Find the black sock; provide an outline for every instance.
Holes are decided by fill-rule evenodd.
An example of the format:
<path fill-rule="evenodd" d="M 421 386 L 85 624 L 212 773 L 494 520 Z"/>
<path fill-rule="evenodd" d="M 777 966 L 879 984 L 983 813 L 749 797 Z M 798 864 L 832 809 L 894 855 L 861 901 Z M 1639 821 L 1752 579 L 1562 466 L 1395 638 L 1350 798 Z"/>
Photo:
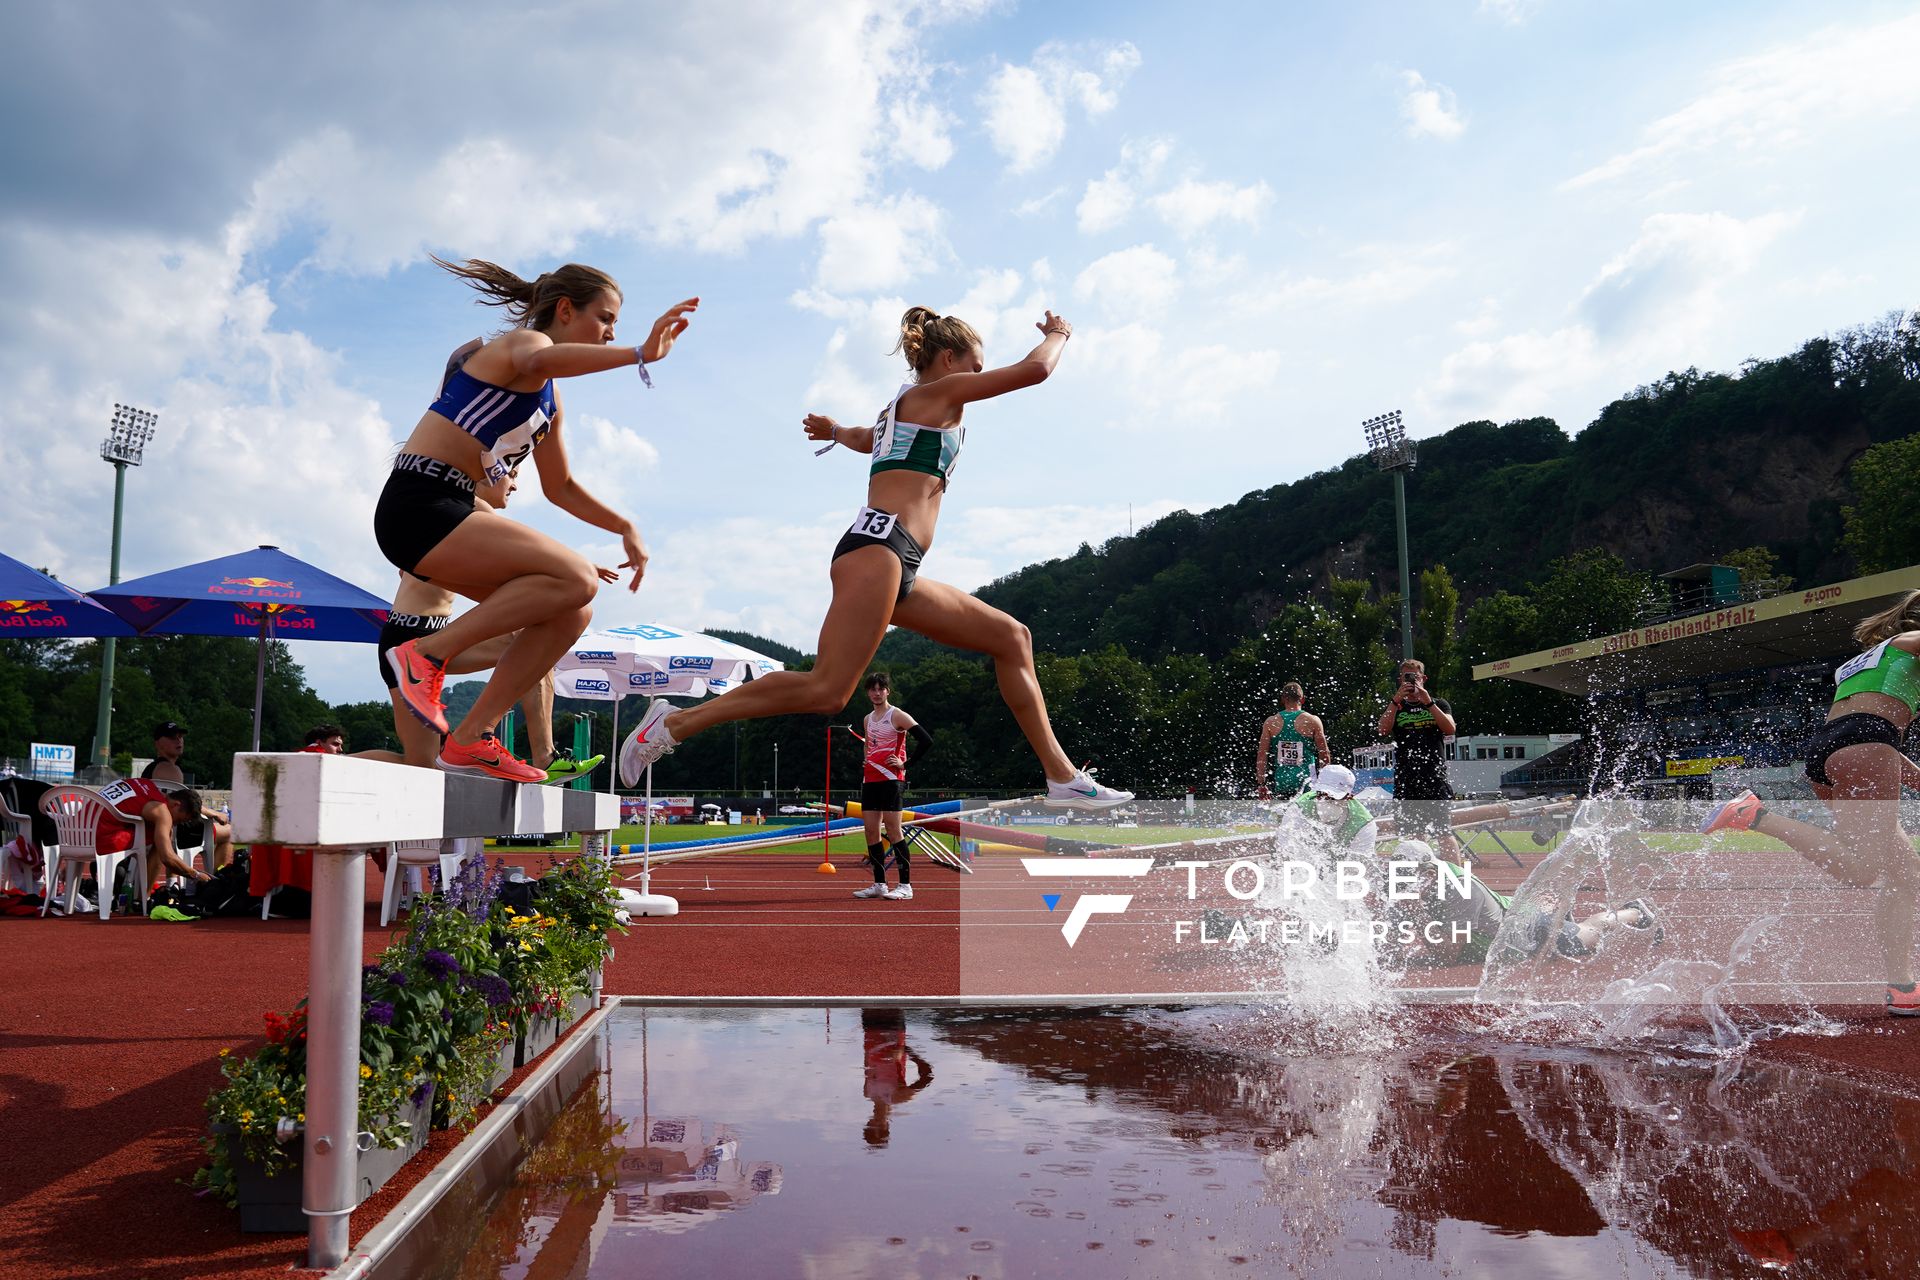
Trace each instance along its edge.
<path fill-rule="evenodd" d="M 910 883 L 910 866 L 909 843 L 905 838 L 892 846 L 892 851 L 897 866 L 899 884 L 906 885 Z"/>
<path fill-rule="evenodd" d="M 885 884 L 886 848 L 885 843 L 869 843 L 867 857 L 873 872 L 875 882 Z"/>
<path fill-rule="evenodd" d="M 1901 984 L 1891 984 L 1890 982 L 1889 987 L 1893 990 L 1898 991 L 1904 994 L 1911 993 L 1915 990 L 1915 983 Z"/>

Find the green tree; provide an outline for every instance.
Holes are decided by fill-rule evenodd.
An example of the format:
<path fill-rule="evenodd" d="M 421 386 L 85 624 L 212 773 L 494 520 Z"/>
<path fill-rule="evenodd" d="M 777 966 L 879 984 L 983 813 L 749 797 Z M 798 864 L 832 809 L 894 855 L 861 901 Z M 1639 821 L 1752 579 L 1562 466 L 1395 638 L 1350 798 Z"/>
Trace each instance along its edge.
<path fill-rule="evenodd" d="M 1778 590 L 1784 591 L 1792 586 L 1794 579 L 1777 571 L 1778 557 L 1771 549 L 1763 545 L 1756 545 L 1727 553 L 1719 557 L 1719 562 L 1738 571 L 1742 586 L 1763 582 L 1772 582 Z"/>
<path fill-rule="evenodd" d="M 1446 566 L 1440 564 L 1422 571 L 1420 578 L 1420 605 L 1415 615 L 1416 655 L 1425 663 L 1431 684 L 1438 689 L 1458 689 L 1463 682 L 1458 635 L 1459 592 Z"/>
<path fill-rule="evenodd" d="M 1920 433 L 1870 446 L 1854 462 L 1849 475 L 1856 502 L 1842 509 L 1845 526 L 1844 544 L 1862 573 L 1878 572 L 1920 563 L 1920 502 L 1915 501 L 1915 483 L 1920 474 Z"/>

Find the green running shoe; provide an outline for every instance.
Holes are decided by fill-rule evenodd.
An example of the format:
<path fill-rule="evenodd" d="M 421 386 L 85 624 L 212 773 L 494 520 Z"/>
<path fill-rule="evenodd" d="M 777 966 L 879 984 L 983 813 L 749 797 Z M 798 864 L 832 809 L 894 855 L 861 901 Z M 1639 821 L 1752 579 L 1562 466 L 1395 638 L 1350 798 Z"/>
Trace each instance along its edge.
<path fill-rule="evenodd" d="M 605 759 L 604 755 L 595 754 L 582 761 L 575 760 L 570 749 L 562 748 L 548 767 L 545 785 L 565 784 L 588 775 Z"/>
<path fill-rule="evenodd" d="M 152 907 L 148 915 L 148 919 L 166 922 L 191 922 L 193 918 L 185 913 L 173 907 L 166 905 Z"/>

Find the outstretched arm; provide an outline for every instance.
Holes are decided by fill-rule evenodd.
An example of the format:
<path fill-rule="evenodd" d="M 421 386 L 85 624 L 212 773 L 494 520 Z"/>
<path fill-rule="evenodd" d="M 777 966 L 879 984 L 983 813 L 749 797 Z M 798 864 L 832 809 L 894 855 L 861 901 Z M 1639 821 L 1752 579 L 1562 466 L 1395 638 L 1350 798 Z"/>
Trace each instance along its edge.
<path fill-rule="evenodd" d="M 952 418 L 964 404 L 991 398 L 1043 382 L 1054 371 L 1073 328 L 1067 321 L 1049 310 L 1035 326 L 1043 333 L 1043 341 L 1018 362 L 999 368 L 970 373 L 954 373 L 910 390 L 902 399 L 913 399 L 912 421 L 938 423 Z"/>
<path fill-rule="evenodd" d="M 690 323 L 690 313 L 698 308 L 698 297 L 677 303 L 655 321 L 647 339 L 637 346 L 627 347 L 593 343 L 555 343 L 544 334 L 533 330 L 515 330 L 500 339 L 518 377 L 551 379 L 577 376 L 645 363 L 654 363 L 664 358 Z"/>
<path fill-rule="evenodd" d="M 533 459 L 540 476 L 542 492 L 554 505 L 584 521 L 621 537 L 626 557 L 620 567 L 635 569 L 629 590 L 636 592 L 644 575 L 648 556 L 637 529 L 626 517 L 603 504 L 573 478 L 562 440 L 563 412 L 556 396 L 555 413 L 551 431 L 534 450 Z"/>
<path fill-rule="evenodd" d="M 825 415 L 810 413 L 803 418 L 803 428 L 809 440 L 837 443 L 859 453 L 872 453 L 874 428 L 870 427 L 845 427 Z"/>

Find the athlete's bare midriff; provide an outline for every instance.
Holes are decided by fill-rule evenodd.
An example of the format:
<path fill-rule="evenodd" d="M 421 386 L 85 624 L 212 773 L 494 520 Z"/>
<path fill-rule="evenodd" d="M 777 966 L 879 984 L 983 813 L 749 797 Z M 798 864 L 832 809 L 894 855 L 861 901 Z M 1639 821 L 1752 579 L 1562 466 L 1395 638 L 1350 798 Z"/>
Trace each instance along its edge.
<path fill-rule="evenodd" d="M 1914 715 L 1901 699 L 1880 692 L 1866 691 L 1853 694 L 1832 704 L 1828 719 L 1828 723 L 1850 714 L 1870 713 L 1887 720 L 1900 730 L 1906 730 Z"/>
<path fill-rule="evenodd" d="M 876 509 L 893 513 L 906 531 L 924 551 L 931 549 L 944 492 L 942 481 L 937 477 L 914 471 L 894 470 L 870 476 L 866 505 Z"/>
<path fill-rule="evenodd" d="M 479 441 L 439 413 L 429 410 L 424 415 L 403 446 L 402 452 L 425 456 L 457 467 L 478 483 L 484 472 L 482 461 L 484 450 Z"/>
<path fill-rule="evenodd" d="M 393 600 L 392 612 L 422 617 L 439 617 L 452 615 L 456 599 L 452 592 L 430 582 L 425 582 L 411 574 L 402 572 L 398 589 Z"/>

